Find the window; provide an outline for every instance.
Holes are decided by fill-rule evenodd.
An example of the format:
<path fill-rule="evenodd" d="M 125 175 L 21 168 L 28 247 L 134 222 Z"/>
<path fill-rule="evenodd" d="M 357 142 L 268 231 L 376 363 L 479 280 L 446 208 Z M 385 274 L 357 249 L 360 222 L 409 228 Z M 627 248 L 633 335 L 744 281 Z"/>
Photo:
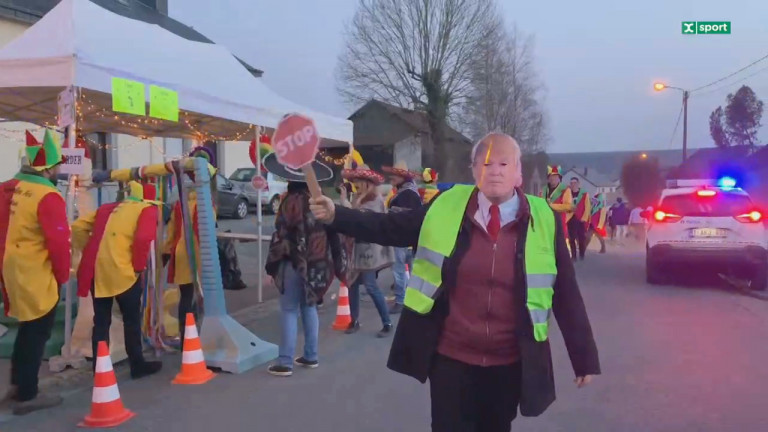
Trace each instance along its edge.
<path fill-rule="evenodd" d="M 662 211 L 680 216 L 699 216 L 722 217 L 730 217 L 748 212 L 754 210 L 753 205 L 748 196 L 738 194 L 718 192 L 714 196 L 708 197 L 707 196 L 701 197 L 696 193 L 681 195 L 672 195 L 663 199 L 660 205 Z"/>
<path fill-rule="evenodd" d="M 230 176 L 230 180 L 235 181 L 244 182 L 250 182 L 256 173 L 256 168 L 239 168 Z"/>
<path fill-rule="evenodd" d="M 107 170 L 109 165 L 108 161 L 107 134 L 103 132 L 96 132 L 85 137 L 90 155 L 91 155 L 92 167 L 95 170 Z"/>

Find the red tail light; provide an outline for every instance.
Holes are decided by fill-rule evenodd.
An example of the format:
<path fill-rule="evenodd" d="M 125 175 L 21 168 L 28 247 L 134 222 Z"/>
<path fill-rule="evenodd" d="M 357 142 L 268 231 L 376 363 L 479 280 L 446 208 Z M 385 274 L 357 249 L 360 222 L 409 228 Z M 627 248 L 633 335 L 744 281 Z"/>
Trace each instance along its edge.
<path fill-rule="evenodd" d="M 656 210 L 653 215 L 654 222 L 665 223 L 676 222 L 680 220 L 681 216 L 665 212 L 661 210 Z"/>
<path fill-rule="evenodd" d="M 697 195 L 700 197 L 712 197 L 716 195 L 716 193 L 714 190 L 708 189 L 697 190 Z"/>
<path fill-rule="evenodd" d="M 736 216 L 736 218 L 739 222 L 746 223 L 757 223 L 762 221 L 762 214 L 758 211 L 755 210 L 741 215 Z"/>

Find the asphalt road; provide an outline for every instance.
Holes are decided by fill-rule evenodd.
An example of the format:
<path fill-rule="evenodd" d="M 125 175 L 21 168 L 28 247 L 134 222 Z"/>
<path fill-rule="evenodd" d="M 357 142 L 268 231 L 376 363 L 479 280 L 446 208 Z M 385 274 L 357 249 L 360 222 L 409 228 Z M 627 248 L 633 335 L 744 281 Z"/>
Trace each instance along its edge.
<path fill-rule="evenodd" d="M 610 251 L 605 255 L 592 254 L 585 263 L 577 263 L 579 279 L 601 353 L 603 374 L 585 389 L 576 389 L 572 382 L 573 374 L 558 330 L 553 330 L 552 341 L 559 399 L 542 417 L 515 421 L 514 431 L 568 431 L 611 432 L 726 431 L 755 432 L 767 430 L 768 420 L 768 303 L 737 294 L 721 286 L 704 286 L 700 268 L 685 269 L 700 279 L 685 278 L 680 285 L 651 287 L 644 283 L 643 258 L 641 251 Z M 329 329 L 335 313 L 331 300 L 321 313 L 321 367 L 314 370 L 299 370 L 290 378 L 271 377 L 263 366 L 238 376 L 221 375 L 206 385 L 185 387 L 170 385 L 171 377 L 178 371 L 179 355 L 167 356 L 164 374 L 138 381 L 119 380 L 123 403 L 138 415 L 116 431 L 252 431 L 291 432 L 307 430 L 345 432 L 416 432 L 429 430 L 429 400 L 428 387 L 384 368 L 390 341 L 374 338 L 380 324 L 371 303 L 363 304 L 363 329 L 356 335 L 345 335 Z M 83 391 L 69 395 L 62 407 L 0 423 L 3 432 L 72 431 L 89 409 L 90 391 Z M 276 341 L 279 329 L 275 302 L 269 302 L 263 314 L 246 321 L 249 328 L 267 340 Z"/>

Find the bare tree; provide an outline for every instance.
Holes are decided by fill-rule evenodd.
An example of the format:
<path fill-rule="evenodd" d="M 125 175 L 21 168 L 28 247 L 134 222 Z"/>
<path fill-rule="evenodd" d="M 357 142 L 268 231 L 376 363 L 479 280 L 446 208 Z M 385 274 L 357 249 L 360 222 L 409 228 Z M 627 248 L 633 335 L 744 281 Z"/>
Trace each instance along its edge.
<path fill-rule="evenodd" d="M 358 9 L 347 31 L 346 48 L 340 57 L 337 72 L 337 86 L 341 95 L 350 103 L 359 103 L 374 98 L 400 106 L 427 112 L 432 140 L 428 148 L 423 148 L 424 164 L 446 172 L 451 151 L 435 151 L 435 147 L 445 145 L 445 126 L 452 109 L 465 100 L 470 89 L 472 70 L 479 46 L 495 29 L 497 11 L 493 0 L 359 0 Z"/>
<path fill-rule="evenodd" d="M 710 134 L 717 147 L 724 148 L 729 147 L 730 143 L 723 122 L 725 115 L 721 105 L 710 114 L 709 120 Z"/>
<path fill-rule="evenodd" d="M 471 80 L 470 92 L 463 110 L 462 126 L 472 138 L 478 138 L 490 130 L 502 131 L 516 138 L 525 153 L 535 153 L 545 149 L 548 139 L 546 118 L 542 103 L 544 89 L 537 75 L 534 60 L 534 41 L 532 37 L 524 35 L 514 26 L 509 32 L 499 23 L 495 32 L 480 47 L 480 60 L 474 63 Z"/>

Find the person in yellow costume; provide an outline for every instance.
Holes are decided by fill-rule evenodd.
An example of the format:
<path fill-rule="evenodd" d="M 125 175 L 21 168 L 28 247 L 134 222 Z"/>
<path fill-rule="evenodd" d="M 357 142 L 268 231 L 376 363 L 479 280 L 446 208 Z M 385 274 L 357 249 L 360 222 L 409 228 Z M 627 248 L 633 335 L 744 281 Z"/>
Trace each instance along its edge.
<path fill-rule="evenodd" d="M 158 211 L 154 186 L 131 181 L 128 185 L 128 195 L 123 201 L 102 205 L 98 210 L 84 215 L 72 224 L 73 248 L 84 251 L 77 273 L 78 295 L 83 298 L 92 293 L 94 313 L 92 339 L 92 350 L 96 353 L 98 343 L 104 341 L 109 342 L 109 332 L 111 324 L 113 300 L 117 302 L 123 318 L 125 347 L 129 360 L 132 378 L 136 379 L 156 373 L 162 368 L 162 362 L 145 360 L 143 354 L 141 323 L 142 319 L 141 308 L 143 289 L 140 276 L 146 269 L 151 247 L 157 235 Z M 96 367 L 95 357 L 92 367 Z"/>
<path fill-rule="evenodd" d="M 542 192 L 542 196 L 549 204 L 553 211 L 562 218 L 566 239 L 568 235 L 567 223 L 573 215 L 574 208 L 572 191 L 567 185 L 562 182 L 562 168 L 559 166 L 548 166 L 548 185 Z"/>
<path fill-rule="evenodd" d="M 163 247 L 163 264 L 168 264 L 168 283 L 178 285 L 180 294 L 178 312 L 180 340 L 183 348 L 186 314 L 190 312 L 196 313 L 194 281 L 196 277 L 193 273 L 187 249 L 187 240 L 184 230 L 182 216 L 181 202 L 176 201 L 167 230 L 168 235 Z M 189 215 L 192 219 L 193 233 L 193 251 L 196 258 L 196 267 L 200 269 L 199 234 L 198 228 L 197 195 L 193 189 L 188 195 L 188 203 Z M 213 180 L 217 172 L 215 167 L 209 162 L 208 166 L 210 175 Z M 200 153 L 195 156 L 194 151 L 190 156 L 204 157 L 210 161 L 207 157 L 208 153 Z M 193 172 L 187 172 L 188 177 L 194 182 L 195 177 Z"/>
<path fill-rule="evenodd" d="M 56 177 L 63 159 L 61 145 L 47 129 L 42 146 L 28 131 L 26 153 L 28 162 L 13 179 L 0 184 L 0 253 L 2 265 L 2 289 L 6 315 L 18 319 L 19 326 L 11 360 L 11 386 L 1 404 L 11 404 L 15 415 L 20 415 L 55 406 L 63 402 L 59 395 L 38 393 L 38 375 L 45 347 L 53 329 L 60 289 L 69 279 L 71 261 L 70 232 L 64 199 L 56 187 Z"/>

